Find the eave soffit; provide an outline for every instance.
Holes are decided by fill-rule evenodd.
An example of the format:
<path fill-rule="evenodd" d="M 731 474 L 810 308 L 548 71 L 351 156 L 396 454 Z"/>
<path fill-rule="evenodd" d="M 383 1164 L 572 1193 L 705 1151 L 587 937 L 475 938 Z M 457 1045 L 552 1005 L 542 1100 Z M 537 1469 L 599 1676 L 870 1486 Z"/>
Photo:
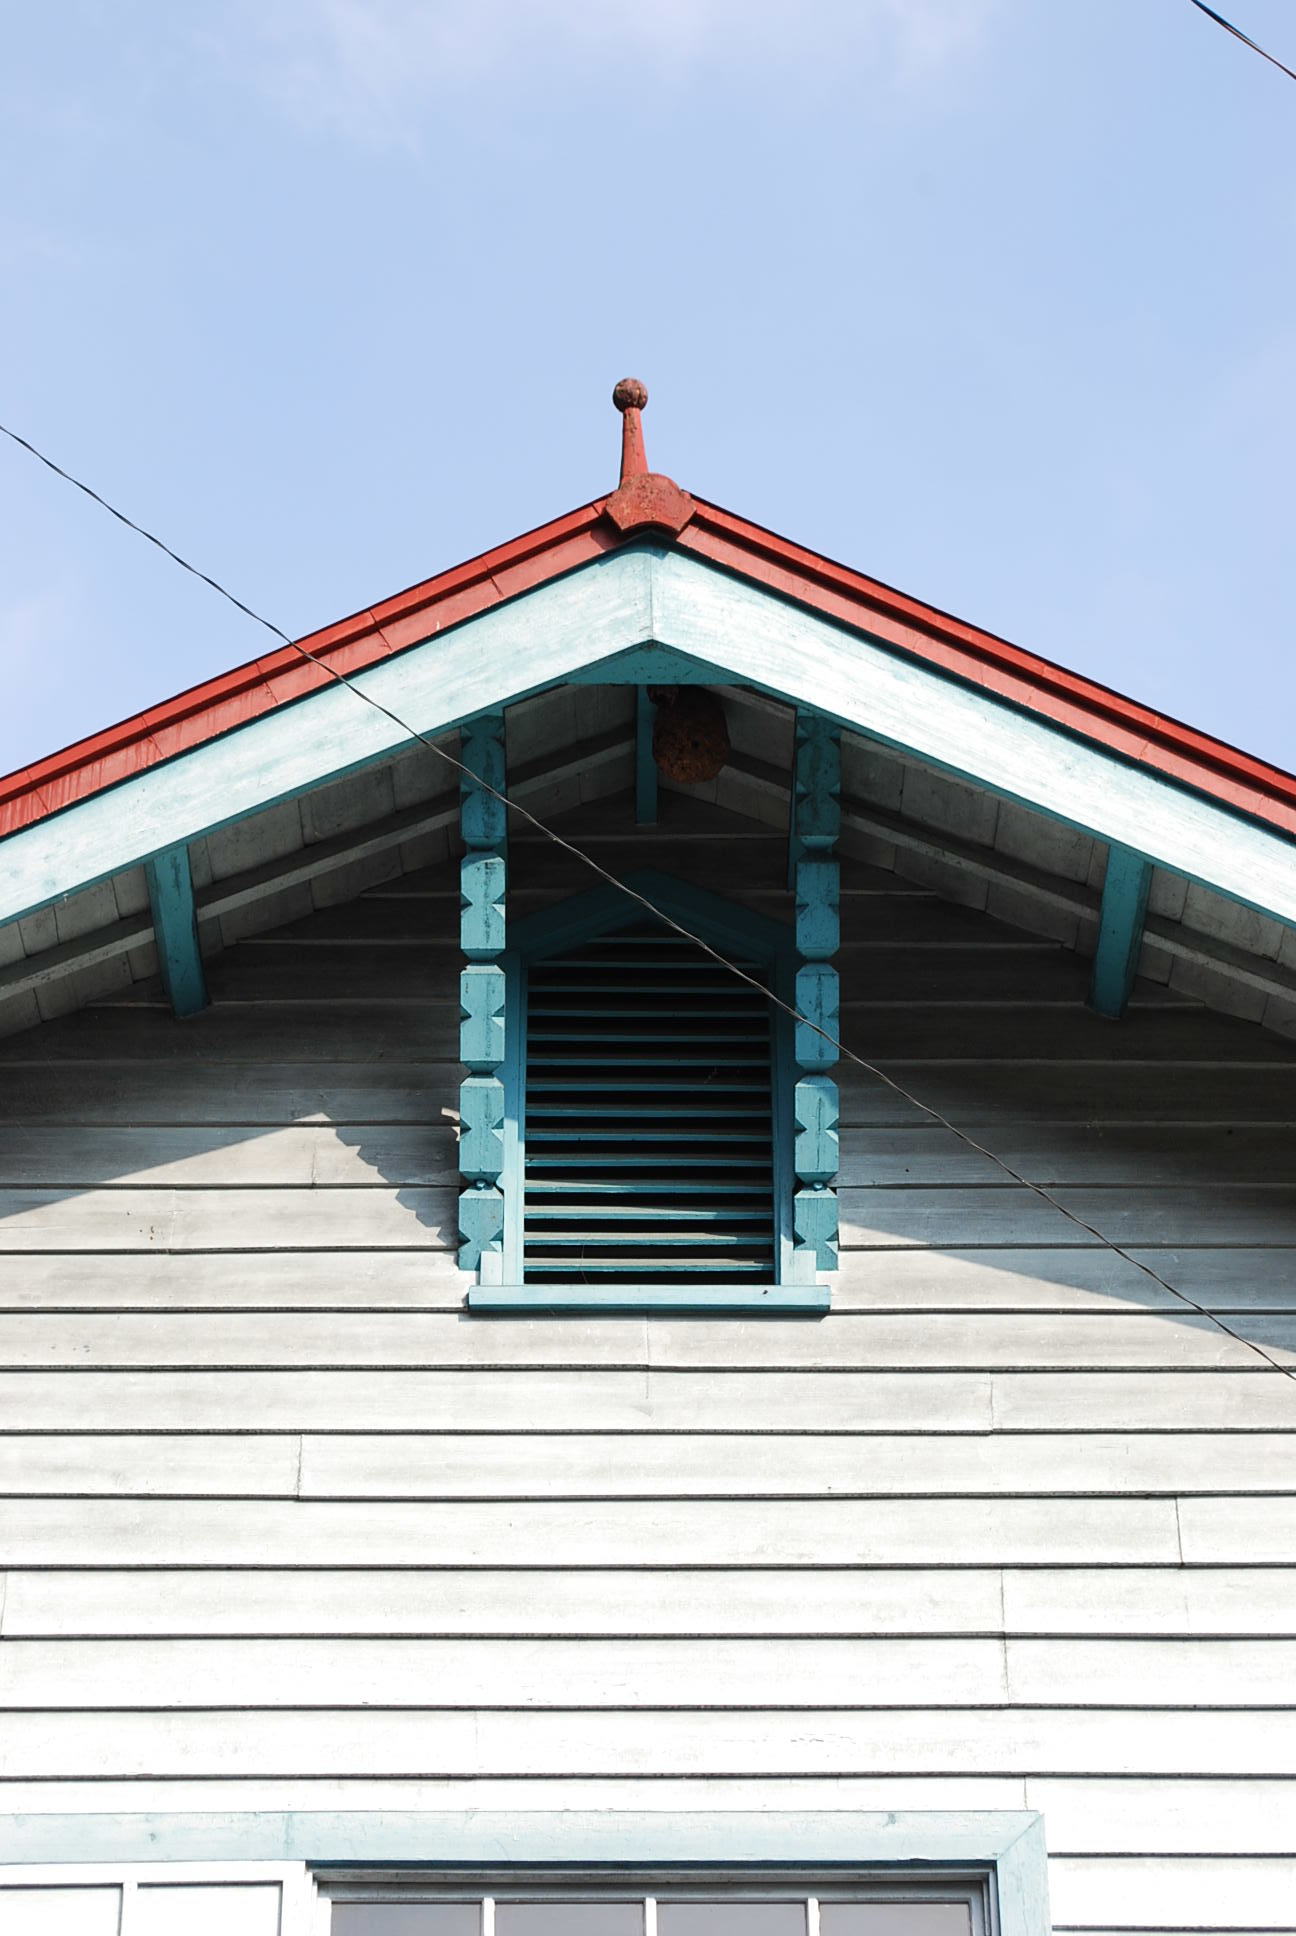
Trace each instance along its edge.
<path fill-rule="evenodd" d="M 937 667 L 672 544 L 639 540 L 610 549 L 350 676 L 375 707 L 333 682 L 132 776 L 5 839 L 0 923 L 12 919 L 165 849 L 408 748 L 408 736 L 379 706 L 428 738 L 561 683 L 701 682 L 749 686 L 793 707 L 820 712 L 846 729 L 1143 856 L 1280 919 L 1296 922 L 1296 844 L 1290 838 Z"/>

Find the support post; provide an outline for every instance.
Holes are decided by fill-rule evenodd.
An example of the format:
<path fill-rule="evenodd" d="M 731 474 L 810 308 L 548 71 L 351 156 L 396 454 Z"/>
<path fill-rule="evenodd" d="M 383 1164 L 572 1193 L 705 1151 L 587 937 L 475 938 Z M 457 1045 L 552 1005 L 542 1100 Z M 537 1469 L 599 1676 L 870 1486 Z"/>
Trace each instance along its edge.
<path fill-rule="evenodd" d="M 839 1052 L 820 1030 L 835 1038 L 839 1031 L 838 974 L 832 961 L 839 944 L 839 864 L 835 850 L 840 831 L 840 736 L 837 727 L 816 714 L 797 713 L 790 835 L 796 902 L 796 943 L 798 960 L 794 1001 L 805 1021 L 795 1025 L 794 1051 L 798 1072 L 794 1095 L 796 1184 L 793 1209 L 793 1267 L 795 1282 L 813 1278 L 815 1271 L 836 1267 L 838 1214 L 834 1184 L 839 1165 L 838 1092 L 835 1080 L 825 1072 L 835 1065 Z"/>
<path fill-rule="evenodd" d="M 1092 967 L 1089 1003 L 1096 1012 L 1113 1020 L 1122 1017 L 1131 994 L 1140 954 L 1152 868 L 1138 853 L 1116 843 L 1110 847 L 1102 897 L 1099 932 Z"/>
<path fill-rule="evenodd" d="M 466 961 L 461 973 L 460 1054 L 468 1072 L 461 1083 L 459 1165 L 464 1186 L 460 1198 L 460 1266 L 480 1273 L 481 1282 L 500 1282 L 504 1229 L 503 1173 L 505 1097 L 500 1071 L 505 1051 L 505 974 L 500 958 L 505 944 L 506 808 L 485 789 L 505 790 L 506 768 L 503 713 L 481 715 L 461 728 L 461 757 L 470 774 L 461 782 L 460 823 L 465 850 L 461 863 L 461 945 Z"/>
<path fill-rule="evenodd" d="M 145 863 L 145 873 L 162 983 L 177 1018 L 190 1017 L 210 1005 L 200 951 L 195 900 L 188 846 L 180 844 L 169 848 Z"/>
<path fill-rule="evenodd" d="M 637 826 L 655 826 L 658 818 L 658 774 L 653 752 L 653 735 L 655 720 L 655 708 L 646 687 L 639 685 L 636 689 L 635 748 L 635 818 Z"/>

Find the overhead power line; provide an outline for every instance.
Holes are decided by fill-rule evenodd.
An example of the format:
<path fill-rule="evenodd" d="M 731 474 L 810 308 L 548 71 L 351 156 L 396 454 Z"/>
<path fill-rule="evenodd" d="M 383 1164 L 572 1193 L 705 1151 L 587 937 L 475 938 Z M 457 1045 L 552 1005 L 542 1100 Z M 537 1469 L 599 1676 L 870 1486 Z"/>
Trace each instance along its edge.
<path fill-rule="evenodd" d="M 1052 1207 L 1062 1217 L 1261 1360 L 1269 1370 L 1296 1381 L 1296 1373 L 1254 1340 L 1247 1338 L 1061 1201 L 1051 1190 L 1027 1176 L 820 1025 L 810 1019 L 721 952 L 531 812 L 485 781 L 433 740 L 233 594 L 216 579 L 195 567 L 157 537 L 9 427 L 0 424 L 1 432 L 61 478 L 86 494 L 118 520 L 353 694 L 501 804 L 657 920 L 705 952 L 732 976 L 756 989 L 768 1003 L 820 1037 L 844 1057 L 953 1136 L 966 1148 L 985 1158 L 1013 1182 Z M 375 630 L 390 647 L 383 629 L 375 620 Z"/>
<path fill-rule="evenodd" d="M 1289 67 L 1236 26 L 1202 0 L 1190 0 L 1191 4 L 1229 34 L 1273 65 L 1289 78 L 1296 80 L 1296 71 Z"/>

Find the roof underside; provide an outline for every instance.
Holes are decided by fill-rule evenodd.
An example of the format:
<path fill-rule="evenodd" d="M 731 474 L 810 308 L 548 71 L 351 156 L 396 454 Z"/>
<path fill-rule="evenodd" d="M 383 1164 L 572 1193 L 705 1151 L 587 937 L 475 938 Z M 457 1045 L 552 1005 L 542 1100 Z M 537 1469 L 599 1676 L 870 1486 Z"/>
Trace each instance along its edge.
<path fill-rule="evenodd" d="M 923 763 L 848 734 L 843 737 L 843 852 L 905 877 L 951 900 L 1088 955 L 1094 950 L 1107 849 L 1101 841 L 949 777 Z M 421 746 L 379 765 L 268 808 L 191 844 L 203 953 L 208 959 L 249 934 L 267 932 L 443 859 L 457 849 L 458 775 Z M 157 972 L 144 870 L 133 867 L 0 931 L 0 1034 L 13 1032 L 105 999 L 130 1001 Z M 1185 997 L 1288 1034 L 1296 1034 L 1296 931 L 1162 868 L 1153 877 L 1139 973 Z M 506 711 L 510 795 L 545 820 L 587 819 L 579 809 L 630 791 L 635 781 L 634 691 L 626 686 L 569 685 L 527 699 Z M 733 754 L 720 779 L 701 788 L 675 789 L 663 780 L 663 820 L 669 822 L 675 790 L 712 803 L 719 834 L 733 814 L 784 832 L 788 817 L 794 711 L 759 692 L 734 687 L 723 689 Z"/>

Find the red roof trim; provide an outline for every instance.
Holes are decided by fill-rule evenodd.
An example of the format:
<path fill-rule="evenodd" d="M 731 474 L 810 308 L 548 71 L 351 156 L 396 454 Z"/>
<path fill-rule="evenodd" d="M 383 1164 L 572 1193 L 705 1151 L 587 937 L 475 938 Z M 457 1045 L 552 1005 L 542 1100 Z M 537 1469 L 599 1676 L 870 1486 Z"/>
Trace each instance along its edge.
<path fill-rule="evenodd" d="M 705 502 L 696 499 L 693 519 L 669 542 L 972 684 L 1237 811 L 1296 835 L 1296 777 Z M 286 645 L 0 780 L 0 835 L 9 834 L 330 683 L 329 674 Z M 355 673 L 513 596 L 585 564 L 622 542 L 600 499 L 301 640 L 305 648 L 341 672 Z"/>

